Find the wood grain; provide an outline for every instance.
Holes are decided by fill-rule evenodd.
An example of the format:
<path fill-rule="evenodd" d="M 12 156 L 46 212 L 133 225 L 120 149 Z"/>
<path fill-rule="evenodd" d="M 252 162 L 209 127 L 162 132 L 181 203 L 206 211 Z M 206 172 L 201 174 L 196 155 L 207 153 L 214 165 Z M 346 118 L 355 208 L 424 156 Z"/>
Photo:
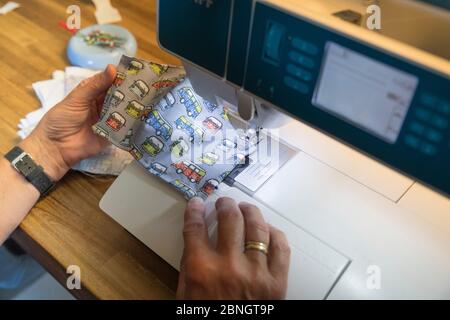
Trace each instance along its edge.
<path fill-rule="evenodd" d="M 38 203 L 17 231 L 13 234 L 13 238 L 42 264 L 64 286 L 67 278 L 66 267 L 77 264 L 81 269 L 82 290 L 70 291 L 76 298 L 123 299 L 160 299 L 173 298 L 177 282 L 177 272 L 160 258 L 100 210 L 98 204 L 103 194 L 113 182 L 113 178 L 93 178 L 71 171 L 50 195 Z M 21 0 L 22 7 L 0 18 L 0 151 L 3 155 L 18 141 L 16 134 L 18 121 L 29 112 L 39 108 L 39 103 L 30 87 L 33 82 L 50 78 L 53 71 L 59 69 L 63 70 L 69 63 L 66 57 L 66 45 L 72 34 L 58 26 L 59 21 L 65 21 L 68 15 L 65 8 L 75 3 L 81 7 L 82 28 L 95 23 L 94 8 L 89 0 Z M 123 20 L 120 24 L 130 30 L 137 38 L 139 49 L 137 56 L 146 59 L 179 65 L 178 59 L 160 50 L 156 40 L 156 0 L 112 0 L 113 5 L 120 10 Z M 0 0 L 0 6 L 8 1 Z"/>

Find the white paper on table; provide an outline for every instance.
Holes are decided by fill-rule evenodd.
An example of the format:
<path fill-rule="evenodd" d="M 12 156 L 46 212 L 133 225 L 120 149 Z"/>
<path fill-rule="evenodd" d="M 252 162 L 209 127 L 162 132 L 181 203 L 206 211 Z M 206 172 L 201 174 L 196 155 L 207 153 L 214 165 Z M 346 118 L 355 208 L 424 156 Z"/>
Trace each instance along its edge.
<path fill-rule="evenodd" d="M 95 71 L 93 70 L 76 67 L 66 67 L 65 70 L 65 77 L 64 75 L 65 86 L 64 90 L 66 95 L 70 93 L 80 82 L 100 72 L 101 71 Z"/>
<path fill-rule="evenodd" d="M 0 8 L 0 14 L 6 14 L 20 7 L 20 4 L 12 1 L 7 2 L 5 5 Z"/>
<path fill-rule="evenodd" d="M 98 24 L 106 24 L 120 22 L 122 19 L 120 13 L 117 9 L 112 6 L 110 0 L 92 0 L 96 8 L 95 16 L 97 20 Z"/>
<path fill-rule="evenodd" d="M 37 96 L 41 103 L 42 108 L 47 111 L 48 110 L 58 103 L 63 100 L 65 96 L 64 81 L 59 79 L 53 79 L 49 80 L 41 81 L 32 84 L 32 86 Z"/>

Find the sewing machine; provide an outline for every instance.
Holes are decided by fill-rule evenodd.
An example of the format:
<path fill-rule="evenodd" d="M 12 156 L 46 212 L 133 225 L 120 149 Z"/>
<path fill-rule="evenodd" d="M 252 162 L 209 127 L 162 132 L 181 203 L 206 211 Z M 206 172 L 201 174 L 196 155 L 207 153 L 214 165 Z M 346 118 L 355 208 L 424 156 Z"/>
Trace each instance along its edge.
<path fill-rule="evenodd" d="M 218 197 L 225 196 L 257 204 L 269 222 L 285 232 L 293 249 L 289 278 L 288 299 L 373 299 L 450 298 L 450 90 L 450 56 L 449 49 L 450 12 L 443 9 L 449 3 L 441 2 L 441 8 L 422 1 L 401 0 L 391 1 L 332 0 L 201 1 L 163 1 L 158 2 L 158 34 L 161 47 L 180 57 L 197 92 L 204 97 L 234 109 L 247 126 L 262 127 L 261 133 L 278 147 L 278 152 L 257 158 L 248 166 L 230 177 L 207 202 L 209 233 L 214 242 L 216 231 L 213 203 Z M 185 200 L 175 191 L 136 163 L 132 163 L 115 182 L 102 199 L 101 208 L 165 260 L 178 269 L 183 247 L 182 228 Z M 381 30 L 368 30 L 366 23 L 369 17 L 367 6 L 377 4 L 382 12 Z"/>

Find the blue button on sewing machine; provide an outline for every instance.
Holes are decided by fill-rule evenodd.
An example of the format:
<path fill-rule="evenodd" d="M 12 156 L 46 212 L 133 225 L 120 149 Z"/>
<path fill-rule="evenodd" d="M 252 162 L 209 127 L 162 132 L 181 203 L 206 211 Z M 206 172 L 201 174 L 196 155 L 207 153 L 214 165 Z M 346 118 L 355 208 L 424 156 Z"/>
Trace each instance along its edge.
<path fill-rule="evenodd" d="M 307 68 L 314 68 L 315 64 L 314 60 L 311 59 L 303 55 L 296 51 L 290 51 L 288 54 L 289 58 L 294 62 L 303 66 Z"/>
<path fill-rule="evenodd" d="M 137 49 L 137 43 L 135 37 L 125 28 L 115 25 L 93 25 L 79 31 L 70 39 L 67 50 L 68 57 L 71 64 L 85 68 L 100 70 L 104 69 L 109 64 L 118 64 L 122 55 L 135 56 Z"/>
<path fill-rule="evenodd" d="M 448 120 L 440 116 L 434 116 L 431 121 L 432 121 L 431 123 L 438 128 L 442 129 L 446 129 L 448 126 Z"/>
<path fill-rule="evenodd" d="M 434 106 L 436 102 L 436 98 L 432 95 L 428 93 L 423 93 L 421 96 L 421 101 L 425 106 L 432 107 Z"/>
<path fill-rule="evenodd" d="M 312 77 L 312 74 L 309 72 L 305 70 L 295 66 L 292 64 L 288 64 L 286 68 L 287 72 L 292 75 L 299 78 L 300 79 L 307 82 L 311 81 Z"/>
<path fill-rule="evenodd" d="M 431 156 L 435 155 L 437 153 L 437 149 L 434 145 L 426 143 L 423 143 L 420 147 L 420 151 L 425 154 Z"/>
<path fill-rule="evenodd" d="M 292 46 L 297 49 L 308 54 L 313 55 L 317 55 L 318 51 L 319 51 L 318 47 L 313 44 L 312 44 L 297 37 L 294 37 L 292 41 Z"/>
<path fill-rule="evenodd" d="M 420 135 L 422 135 L 426 129 L 425 126 L 417 122 L 412 122 L 410 125 L 410 130 L 414 133 Z"/>
<path fill-rule="evenodd" d="M 415 113 L 417 118 L 423 121 L 429 121 L 431 118 L 432 114 L 426 110 L 420 108 L 418 109 L 417 109 Z"/>
<path fill-rule="evenodd" d="M 443 137 L 441 133 L 437 131 L 432 129 L 428 129 L 426 133 L 425 134 L 426 138 L 430 140 L 431 141 L 435 142 L 439 142 L 441 141 Z"/>
<path fill-rule="evenodd" d="M 404 140 L 407 145 L 413 148 L 418 148 L 420 144 L 421 140 L 411 135 L 406 135 Z"/>
<path fill-rule="evenodd" d="M 441 102 L 440 100 L 437 106 L 437 109 L 438 111 L 447 115 L 450 115 L 450 102 L 441 100 Z"/>
<path fill-rule="evenodd" d="M 291 77 L 287 76 L 285 78 L 284 76 L 284 81 L 285 85 L 303 94 L 305 94 L 309 93 L 309 86 Z"/>

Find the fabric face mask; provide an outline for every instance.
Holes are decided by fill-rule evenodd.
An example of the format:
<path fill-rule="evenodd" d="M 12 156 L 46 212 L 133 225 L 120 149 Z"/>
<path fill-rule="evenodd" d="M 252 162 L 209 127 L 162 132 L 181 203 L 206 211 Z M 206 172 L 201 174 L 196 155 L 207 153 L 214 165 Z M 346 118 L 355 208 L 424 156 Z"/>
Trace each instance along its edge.
<path fill-rule="evenodd" d="M 197 196 L 205 198 L 213 192 L 227 175 L 237 165 L 244 162 L 247 155 L 253 152 L 255 148 L 251 135 L 234 129 L 229 120 L 227 110 L 203 99 L 196 94 L 189 80 L 185 76 L 183 68 L 157 64 L 124 56 L 119 64 L 117 77 L 105 100 L 101 119 L 94 127 L 94 132 L 108 139 L 115 145 L 130 152 L 150 173 L 162 179 L 184 194 L 187 199 Z"/>

